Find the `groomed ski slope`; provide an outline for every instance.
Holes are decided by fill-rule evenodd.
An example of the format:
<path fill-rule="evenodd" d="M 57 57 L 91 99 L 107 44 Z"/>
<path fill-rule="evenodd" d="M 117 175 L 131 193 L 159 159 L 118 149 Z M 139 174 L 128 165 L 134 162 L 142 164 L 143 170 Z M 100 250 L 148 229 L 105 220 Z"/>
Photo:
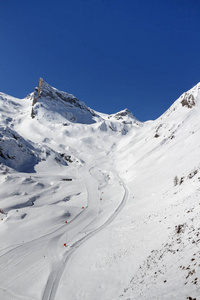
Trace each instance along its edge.
<path fill-rule="evenodd" d="M 4 251 L 0 258 L 1 266 L 3 271 L 0 278 L 2 284 L 12 290 L 13 296 L 8 292 L 6 287 L 2 292 L 2 296 L 9 299 L 16 297 L 18 293 L 22 295 L 26 292 L 28 299 L 32 297 L 32 293 L 36 299 L 57 299 L 57 291 L 62 283 L 62 276 L 72 258 L 80 248 L 82 244 L 102 230 L 116 217 L 125 204 L 127 197 L 127 190 L 123 182 L 119 177 L 114 170 L 110 170 L 102 169 L 103 165 L 98 162 L 98 166 L 92 165 L 90 161 L 88 164 L 89 169 L 85 166 L 78 167 L 77 172 L 72 181 L 67 181 L 61 182 L 61 178 L 65 178 L 64 174 L 57 176 L 51 174 L 50 178 L 46 172 L 40 174 L 39 183 L 36 174 L 29 174 L 25 180 L 24 175 L 26 174 L 21 174 L 22 178 L 12 176 L 12 184 L 25 183 L 28 191 L 32 185 L 37 186 L 43 186 L 42 191 L 33 194 L 36 199 L 33 206 L 25 207 L 19 204 L 16 209 L 12 211 L 13 223 L 18 221 L 22 228 L 13 229 L 11 222 L 9 230 L 15 231 L 10 236 L 14 236 L 11 241 L 6 242 L 12 244 L 7 251 Z M 31 216 L 29 227 L 23 228 L 22 224 L 29 215 L 29 211 L 34 209 L 39 212 L 35 218 Z M 63 195 L 73 199 L 65 202 L 62 198 L 60 200 L 54 200 L 52 195 L 61 189 Z M 109 181 L 113 181 L 107 193 L 107 176 L 110 176 Z M 100 173 L 100 183 L 95 178 L 95 172 Z M 26 241 L 26 236 L 21 238 L 20 233 L 25 231 L 28 241 Z M 113 197 L 110 201 L 108 195 L 113 192 Z M 8 215 L 3 222 L 7 223 L 9 219 Z M 56 206 L 55 212 L 52 212 L 52 206 Z M 73 189 L 78 195 L 73 197 Z M 51 179 L 50 185 L 46 182 Z M 15 289 L 18 291 L 15 297 Z M 60 196 L 56 194 L 55 199 Z M 39 215 L 41 212 L 45 216 Z M 40 218 L 40 224 L 37 223 Z M 120 194 L 116 195 L 116 191 Z M 74 203 L 75 207 L 71 207 Z M 22 286 L 19 285 L 23 282 Z"/>
<path fill-rule="evenodd" d="M 120 204 L 119 205 L 102 225 L 93 230 L 90 229 L 89 233 L 87 233 L 87 229 L 86 228 L 85 236 L 82 237 L 71 245 L 70 250 L 65 253 L 61 262 L 60 264 L 58 261 L 54 262 L 54 266 L 52 271 L 48 279 L 42 299 L 56 299 L 57 290 L 59 289 L 59 285 L 62 284 L 62 275 L 65 270 L 65 276 L 70 276 L 70 274 L 67 274 L 67 267 L 71 260 L 72 256 L 76 254 L 77 251 L 82 244 L 86 242 L 92 237 L 109 225 L 120 212 L 121 210 L 124 206 L 126 202 L 128 196 L 128 192 L 126 187 L 122 180 L 117 176 L 116 176 L 123 187 L 124 191 L 124 194 Z M 51 256 L 53 251 L 53 256 L 55 256 L 55 239 L 51 240 L 52 245 L 52 249 Z M 92 194 L 88 193 L 88 199 L 94 199 Z M 78 221 L 81 222 L 80 218 L 78 218 Z M 84 217 L 89 219 L 87 215 Z M 93 222 L 95 226 L 95 218 Z M 92 214 L 94 219 L 94 217 L 93 212 Z M 91 184 L 90 186 L 90 191 L 91 189 Z M 95 217 L 98 218 L 98 215 Z"/>
<path fill-rule="evenodd" d="M 200 139 L 199 112 L 200 88 L 199 84 L 179 98 L 166 113 L 156 120 L 143 123 L 137 122 L 127 110 L 111 116 L 90 111 L 82 102 L 80 108 L 72 95 L 68 94 L 72 106 L 66 115 L 74 120 L 83 114 L 87 124 L 69 121 L 63 114 L 64 101 L 59 98 L 53 99 L 48 96 L 55 92 L 64 99 L 66 95 L 44 83 L 44 91 L 35 107 L 35 117 L 31 119 L 32 95 L 24 99 L 17 99 L 1 93 L 1 138 L 0 142 L 2 161 L 0 168 L 0 236 L 1 240 L 0 253 L 0 299 L 10 300 L 17 299 L 96 300 L 175 299 L 199 299 L 200 291 L 200 223 L 199 219 L 200 209 L 200 169 L 199 158 Z M 26 163 L 27 169 L 23 164 L 23 158 Z M 184 105 L 188 102 L 191 106 Z"/>

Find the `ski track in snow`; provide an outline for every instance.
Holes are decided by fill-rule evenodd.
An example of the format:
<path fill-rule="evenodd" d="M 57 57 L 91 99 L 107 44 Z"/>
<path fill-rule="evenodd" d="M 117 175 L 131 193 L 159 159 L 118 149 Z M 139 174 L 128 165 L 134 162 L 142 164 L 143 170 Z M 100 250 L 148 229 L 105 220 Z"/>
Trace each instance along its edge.
<path fill-rule="evenodd" d="M 70 262 L 71 258 L 75 255 L 77 251 L 81 246 L 82 244 L 86 242 L 91 238 L 110 224 L 118 215 L 125 205 L 128 197 L 128 190 L 123 180 L 119 175 L 115 174 L 119 181 L 119 184 L 124 188 L 124 194 L 120 204 L 118 206 L 113 212 L 110 216 L 105 223 L 100 226 L 79 239 L 75 243 L 71 245 L 70 249 L 64 255 L 61 261 L 59 262 L 55 259 L 52 265 L 52 269 L 47 281 L 45 289 L 43 295 L 42 300 L 51 300 L 56 299 L 56 295 L 62 275 L 67 266 Z M 55 243 L 58 242 L 62 235 L 62 233 L 55 238 L 51 239 L 49 246 L 50 246 L 51 252 L 50 256 L 55 258 Z M 91 184 L 87 186 L 88 198 L 88 202 L 91 202 L 91 205 L 96 206 L 96 203 L 93 203 L 99 198 L 93 199 L 91 195 Z M 95 208 L 95 212 L 91 215 L 91 219 L 99 218 Z M 80 217 L 80 213 L 76 218 L 81 226 L 83 231 L 84 227 L 79 219 Z M 83 177 L 87 174 L 89 178 L 90 174 L 86 172 L 82 174 Z M 87 177 L 84 182 L 89 182 Z M 87 210 L 91 209 L 89 204 Z"/>

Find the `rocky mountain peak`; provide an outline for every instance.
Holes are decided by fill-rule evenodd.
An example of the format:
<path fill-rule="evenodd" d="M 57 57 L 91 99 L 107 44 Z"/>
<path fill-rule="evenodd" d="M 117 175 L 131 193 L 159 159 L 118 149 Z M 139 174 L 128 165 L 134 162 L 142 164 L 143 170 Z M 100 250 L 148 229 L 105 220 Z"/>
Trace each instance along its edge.
<path fill-rule="evenodd" d="M 108 116 L 108 119 L 120 121 L 123 123 L 128 124 L 135 124 L 140 123 L 130 111 L 127 108 L 123 110 L 114 114 Z"/>
<path fill-rule="evenodd" d="M 74 96 L 65 92 L 60 91 L 50 85 L 41 78 L 40 78 L 38 83 L 38 87 L 35 88 L 34 95 L 34 102 L 36 103 L 39 98 L 53 99 L 58 100 L 60 99 L 67 102 L 74 103 L 79 102 L 79 100 Z"/>
<path fill-rule="evenodd" d="M 38 112 L 38 110 L 42 107 L 47 110 L 52 110 L 61 115 L 70 121 L 70 122 L 91 124 L 95 122 L 93 118 L 98 117 L 96 113 L 91 109 L 83 102 L 79 100 L 73 95 L 59 90 L 53 87 L 46 82 L 41 78 L 39 80 L 38 87 L 35 88 L 34 93 L 32 105 L 33 106 L 31 114 L 31 117 L 34 118 Z"/>
<path fill-rule="evenodd" d="M 183 107 L 184 106 L 188 108 L 191 108 L 196 105 L 196 103 L 200 101 L 200 83 L 199 83 L 193 87 L 193 88 L 188 91 L 184 93 L 180 96 L 180 101 Z"/>

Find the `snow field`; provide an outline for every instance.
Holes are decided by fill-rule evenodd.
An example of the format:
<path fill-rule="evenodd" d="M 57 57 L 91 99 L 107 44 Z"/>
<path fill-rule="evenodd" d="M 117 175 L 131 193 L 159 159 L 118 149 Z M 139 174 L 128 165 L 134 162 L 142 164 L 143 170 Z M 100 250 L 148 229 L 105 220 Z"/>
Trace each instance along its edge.
<path fill-rule="evenodd" d="M 200 211 L 199 117 L 200 84 L 182 95 L 159 119 L 142 124 L 127 110 L 110 116 L 94 112 L 72 95 L 59 91 L 44 82 L 36 104 L 32 106 L 33 94 L 20 100 L 1 93 L 0 118 L 2 126 L 0 141 L 0 236 L 1 240 L 0 255 L 1 272 L 0 277 L 0 299 L 75 300 L 87 300 L 102 299 L 106 300 L 165 299 L 198 299 L 200 292 L 200 267 L 199 263 L 200 227 L 199 217 Z M 36 115 L 31 119 L 31 108 Z M 25 159 L 28 154 L 30 159 L 29 164 Z"/>

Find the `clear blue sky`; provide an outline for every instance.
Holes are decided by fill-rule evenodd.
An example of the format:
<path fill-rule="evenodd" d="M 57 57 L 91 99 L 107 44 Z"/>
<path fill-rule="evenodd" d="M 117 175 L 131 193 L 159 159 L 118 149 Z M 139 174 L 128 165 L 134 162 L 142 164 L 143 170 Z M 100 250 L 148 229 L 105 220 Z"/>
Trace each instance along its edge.
<path fill-rule="evenodd" d="M 53 1 L 35 0 L 0 0 L 0 91 L 21 98 L 32 92 L 40 77 L 56 88 L 73 94 L 92 108 L 100 112 L 111 113 L 127 108 L 139 119 L 143 121 L 157 118 L 184 92 L 200 81 L 200 0 L 74 0 Z"/>

